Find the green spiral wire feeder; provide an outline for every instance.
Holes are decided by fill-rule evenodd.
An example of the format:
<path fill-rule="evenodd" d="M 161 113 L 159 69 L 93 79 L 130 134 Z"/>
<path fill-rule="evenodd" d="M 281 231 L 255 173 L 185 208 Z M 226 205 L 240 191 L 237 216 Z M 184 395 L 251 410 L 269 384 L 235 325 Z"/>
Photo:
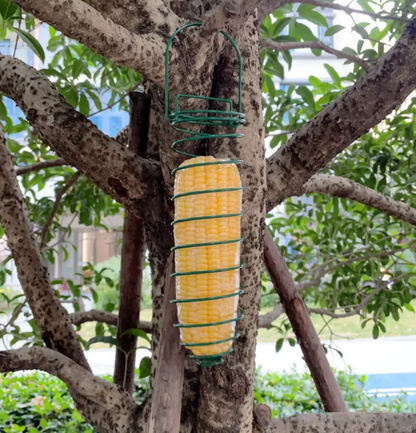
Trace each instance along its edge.
<path fill-rule="evenodd" d="M 188 136 L 172 143 L 172 149 L 179 154 L 197 159 L 189 160 L 171 172 L 175 177 L 175 187 L 181 176 L 192 176 L 199 171 L 198 167 L 204 167 L 204 173 L 211 173 L 214 169 L 208 166 L 222 166 L 215 169 L 218 173 L 235 173 L 239 182 L 231 187 L 207 187 L 199 189 L 194 185 L 191 191 L 176 193 L 172 198 L 175 202 L 175 210 L 183 203 L 177 200 L 184 197 L 191 201 L 201 199 L 201 195 L 205 194 L 205 210 L 210 197 L 223 203 L 228 200 L 228 208 L 238 192 L 238 212 L 228 212 L 212 215 L 207 214 L 175 219 L 172 224 L 175 229 L 175 250 L 176 269 L 183 258 L 195 254 L 215 256 L 216 251 L 219 258 L 221 249 L 228 247 L 222 257 L 233 257 L 224 255 L 235 247 L 234 266 L 222 267 L 211 269 L 185 269 L 171 275 L 175 277 L 180 277 L 189 282 L 188 276 L 195 276 L 194 282 L 207 280 L 206 286 L 195 284 L 193 296 L 178 296 L 182 294 L 182 281 L 177 278 L 177 299 L 171 302 L 178 304 L 178 316 L 181 323 L 173 325 L 181 329 L 181 344 L 192 351 L 198 365 L 207 367 L 223 363 L 224 357 L 232 351 L 232 343 L 239 335 L 235 330 L 236 322 L 244 317 L 243 311 L 237 307 L 238 297 L 244 290 L 235 281 L 239 280 L 239 271 L 243 267 L 239 260 L 240 243 L 244 240 L 240 237 L 216 241 L 204 242 L 177 242 L 177 233 L 188 234 L 186 223 L 191 223 L 192 233 L 200 234 L 197 228 L 201 221 L 208 227 L 210 223 L 217 227 L 231 227 L 236 219 L 240 228 L 241 214 L 241 199 L 242 189 L 236 165 L 241 164 L 243 160 L 216 160 L 212 157 L 200 157 L 177 148 L 182 144 L 200 140 L 228 138 L 240 138 L 245 135 L 234 132 L 219 134 L 193 131 L 187 128 L 191 125 L 225 127 L 237 128 L 245 123 L 245 115 L 241 112 L 242 76 L 242 59 L 238 48 L 233 39 L 224 31 L 220 31 L 234 48 L 237 54 L 239 75 L 238 90 L 238 109 L 234 112 L 232 100 L 198 95 L 180 94 L 175 96 L 174 111 L 169 113 L 169 49 L 175 37 L 186 28 L 193 27 L 200 27 L 202 23 L 188 23 L 174 32 L 168 41 L 165 54 L 165 115 L 174 129 Z M 179 102 L 185 102 L 194 99 L 220 103 L 227 110 L 215 109 L 188 110 L 179 108 Z M 226 293 L 217 287 L 221 284 L 221 278 L 228 283 L 227 287 L 233 290 Z M 229 310 L 223 315 L 218 299 Z M 208 281 L 214 281 L 213 285 L 208 289 Z M 198 250 L 203 247 L 213 248 L 211 253 L 209 249 Z M 224 232 L 220 232 L 219 237 L 225 237 Z M 221 174 L 216 174 L 217 180 Z"/>

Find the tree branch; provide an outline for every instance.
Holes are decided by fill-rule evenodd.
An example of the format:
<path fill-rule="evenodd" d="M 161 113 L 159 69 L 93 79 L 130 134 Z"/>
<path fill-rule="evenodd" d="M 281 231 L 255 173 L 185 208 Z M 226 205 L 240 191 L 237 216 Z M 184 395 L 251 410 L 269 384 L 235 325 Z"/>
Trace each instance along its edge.
<path fill-rule="evenodd" d="M 118 402 L 118 410 L 129 410 L 129 414 L 136 409 L 136 405 L 129 395 L 121 390 L 114 384 L 94 376 L 93 374 L 70 359 L 63 355 L 50 349 L 41 347 L 26 347 L 15 350 L 0 352 L 0 372 L 3 373 L 27 370 L 40 370 L 51 374 L 59 378 L 66 383 L 71 391 L 74 391 L 85 398 L 110 411 L 114 411 L 115 406 Z M 120 404 L 122 401 L 124 405 Z"/>
<path fill-rule="evenodd" d="M 54 205 L 48 218 L 41 232 L 40 249 L 41 251 L 45 247 L 46 243 L 46 238 L 50 227 L 55 217 L 60 205 L 61 201 L 63 197 L 71 188 L 77 181 L 81 176 L 81 172 L 76 172 L 69 178 L 67 182 L 58 192 L 56 196 Z"/>
<path fill-rule="evenodd" d="M 303 353 L 306 362 L 310 370 L 325 409 L 329 412 L 346 412 L 348 411 L 344 400 L 319 339 L 319 337 L 313 325 L 301 295 L 297 289 L 288 267 L 278 248 L 275 244 L 270 232 L 266 227 L 265 236 L 265 240 L 264 257 L 267 270 L 286 312 Z"/>
<path fill-rule="evenodd" d="M 351 180 L 343 177 L 319 174 L 314 176 L 304 185 L 300 189 L 297 194 L 301 195 L 303 194 L 316 193 L 327 194 L 343 198 L 348 198 L 363 204 L 374 208 L 386 214 L 399 219 L 413 225 L 416 225 L 416 209 L 405 203 L 394 200 L 372 189 Z"/>
<path fill-rule="evenodd" d="M 330 317 L 335 319 L 344 318 L 350 317 L 359 314 L 365 308 L 378 293 L 384 289 L 383 285 L 380 284 L 373 292 L 368 295 L 358 304 L 353 306 L 354 308 L 349 311 L 345 313 L 336 313 L 334 311 L 327 309 L 312 308 L 308 308 L 309 313 L 317 314 L 322 315 L 326 315 Z M 341 308 L 346 308 L 345 306 Z"/>
<path fill-rule="evenodd" d="M 17 175 L 22 175 L 27 174 L 31 172 L 38 171 L 43 169 L 57 167 L 67 165 L 67 163 L 64 159 L 60 158 L 56 158 L 58 159 L 49 160 L 36 163 L 22 167 L 18 167 L 16 170 Z"/>
<path fill-rule="evenodd" d="M 386 14 L 382 13 L 376 13 L 368 11 L 361 9 L 355 9 L 348 6 L 345 6 L 338 4 L 326 1 L 314 0 L 300 0 L 302 1 L 291 0 L 290 3 L 297 3 L 308 4 L 324 8 L 328 8 L 336 10 L 340 10 L 349 14 L 355 13 L 369 16 L 375 19 L 386 20 L 390 20 L 404 22 L 411 22 L 408 18 L 391 15 Z"/>
<path fill-rule="evenodd" d="M 273 419 L 266 433 L 312 433 L 316 432 L 335 433 L 357 433 L 358 430 L 361 433 L 370 433 L 374 432 L 381 433 L 390 433 L 394 432 L 401 433 L 411 433 L 416 423 L 416 414 L 371 413 L 354 413 L 342 413 L 322 414 L 309 414 L 299 415 L 289 418 Z"/>
<path fill-rule="evenodd" d="M 162 194 L 162 177 L 159 164 L 139 157 L 119 144 L 120 143 L 104 134 L 92 123 L 69 105 L 45 76 L 19 60 L 8 56 L 0 56 L 0 89 L 18 104 L 41 139 L 69 164 L 74 166 L 114 199 L 127 206 L 138 216 L 151 217 L 159 208 L 158 193 Z"/>
<path fill-rule="evenodd" d="M 296 42 L 285 42 L 281 43 L 273 41 L 273 40 L 260 37 L 260 45 L 266 48 L 274 50 L 279 52 L 284 51 L 288 51 L 293 49 L 302 48 L 306 48 L 322 50 L 331 54 L 335 55 L 336 57 L 346 59 L 352 62 L 356 63 L 366 70 L 370 70 L 370 65 L 365 61 L 359 57 L 347 53 L 333 48 L 327 45 L 320 41 Z"/>
<path fill-rule="evenodd" d="M 370 68 L 366 75 L 359 79 L 356 84 L 347 90 L 336 100 L 329 104 L 313 119 L 301 128 L 281 147 L 268 159 L 268 210 L 272 209 L 286 198 L 291 196 L 310 178 L 338 154 L 371 128 L 380 122 L 416 88 L 416 82 L 413 69 L 411 65 L 416 64 L 416 19 L 414 19 L 393 48 Z"/>
<path fill-rule="evenodd" d="M 150 33 L 145 36 L 138 35 L 115 23 L 87 4 L 80 0 L 21 0 L 15 0 L 16 4 L 39 19 L 49 24 L 69 37 L 75 39 L 84 44 L 93 51 L 120 65 L 128 66 L 143 73 L 153 82 L 160 84 L 164 83 L 164 62 L 162 61 L 166 42 L 156 33 Z"/>
<path fill-rule="evenodd" d="M 345 6 L 327 1 L 311 0 L 262 0 L 259 5 L 258 10 L 259 24 L 261 24 L 266 17 L 273 12 L 281 7 L 286 4 L 293 3 L 311 4 L 312 5 L 336 10 L 340 10 L 350 14 L 354 13 L 366 15 L 376 19 L 387 20 L 391 20 L 405 22 L 409 22 L 410 20 L 404 17 L 399 17 L 381 13 L 375 13 L 361 9 L 355 9 Z"/>
<path fill-rule="evenodd" d="M 84 312 L 75 312 L 70 315 L 70 319 L 74 326 L 79 326 L 88 322 L 94 322 L 105 323 L 112 326 L 117 326 L 118 320 L 118 316 L 114 314 L 103 311 L 97 310 L 91 310 Z M 147 333 L 151 334 L 152 330 L 152 326 L 151 322 L 141 321 L 138 328 Z"/>
<path fill-rule="evenodd" d="M 138 0 L 132 1 L 128 0 L 113 2 L 106 0 L 83 0 L 88 4 L 116 23 L 135 33 L 142 34 L 147 34 L 153 32 L 157 29 L 159 34 L 164 37 L 168 37 L 179 27 L 186 22 L 177 16 L 167 5 L 163 0 Z"/>
<path fill-rule="evenodd" d="M 259 316 L 258 328 L 269 328 L 271 324 L 285 312 L 283 307 L 281 303 L 277 303 L 270 312 L 267 313 L 263 315 Z"/>
<path fill-rule="evenodd" d="M 33 233 L 25 202 L 19 186 L 11 155 L 10 155 L 2 129 L 0 124 L 0 218 L 7 237 L 7 244 L 10 249 L 17 269 L 19 280 L 35 319 L 42 332 L 42 337 L 46 345 L 68 356 L 84 368 L 90 369 L 81 347 L 76 333 L 70 321 L 67 313 L 56 296 L 50 284 L 47 270 L 43 265 L 39 249 Z"/>

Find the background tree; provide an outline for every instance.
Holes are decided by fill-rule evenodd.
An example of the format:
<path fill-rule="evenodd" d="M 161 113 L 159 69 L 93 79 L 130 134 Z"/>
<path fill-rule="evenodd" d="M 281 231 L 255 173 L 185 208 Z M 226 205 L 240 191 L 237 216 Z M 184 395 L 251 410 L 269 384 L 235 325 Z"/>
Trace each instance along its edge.
<path fill-rule="evenodd" d="M 236 98 L 235 58 L 217 31 L 224 27 L 234 36 L 243 56 L 243 109 L 248 120 L 243 140 L 206 143 L 208 154 L 245 160 L 240 170 L 244 188 L 243 249 L 242 283 L 246 290 L 239 303 L 246 316 L 239 324 L 240 335 L 224 365 L 209 369 L 198 369 L 190 360 L 186 360 L 181 422 L 183 431 L 216 432 L 250 432 L 253 427 L 254 358 L 263 265 L 263 231 L 266 213 L 285 201 L 287 215 L 268 214 L 272 233 L 290 233 L 292 250 L 281 249 L 305 298 L 321 307 L 311 312 L 337 317 L 341 314 L 361 314 L 372 321 L 374 337 L 384 330 L 385 316 L 398 317 L 401 307 L 411 308 L 414 258 L 412 252 L 415 216 L 413 192 L 414 100 L 406 99 L 416 86 L 413 69 L 416 59 L 416 25 L 413 5 L 407 1 L 391 3 L 359 1 L 359 9 L 313 0 L 295 3 L 284 0 L 245 1 L 119 1 L 111 5 L 101 0 L 1 0 L 2 32 L 14 31 L 42 58 L 45 53 L 30 33 L 39 20 L 50 24 L 49 50 L 55 53 L 46 68 L 39 72 L 11 56 L 0 56 L 0 90 L 19 105 L 26 117 L 13 125 L 3 104 L 0 109 L 6 135 L 27 131 L 25 144 L 1 136 L 0 217 L 30 311 L 25 313 L 35 332 L 22 336 L 10 321 L 6 329 L 28 340 L 31 346 L 0 353 L 1 372 L 32 368 L 46 371 L 64 379 L 82 415 L 100 432 L 148 431 L 150 402 L 138 407 L 127 392 L 92 375 L 71 321 L 76 324 L 90 320 L 109 323 L 108 332 L 115 336 L 117 319 L 111 312 L 78 312 L 70 318 L 50 284 L 41 258 L 53 260 L 53 249 L 66 246 L 49 244 L 54 232 L 61 229 L 58 216 L 67 209 L 84 223 L 99 226 L 104 215 L 117 213 L 121 204 L 143 224 L 151 269 L 153 307 L 151 380 L 155 383 L 162 337 L 164 288 L 171 286 L 165 270 L 173 241 L 170 223 L 172 216 L 170 171 L 183 161 L 169 147 L 177 137 L 164 118 L 164 50 L 168 37 L 177 27 L 190 21 L 203 21 L 202 29 L 188 32 L 174 42 L 171 53 L 171 91 Z M 125 95 L 142 83 L 152 102 L 147 150 L 141 157 L 125 146 L 125 137 L 111 138 L 100 132 L 88 118 L 96 110 L 108 109 L 117 101 L 127 106 Z M 254 409 L 254 428 L 269 431 L 338 431 L 341 422 L 346 431 L 385 431 L 410 429 L 415 417 L 361 414 L 314 416 L 269 422 L 265 407 Z M 323 50 L 354 64 L 354 70 L 345 78 L 330 68 L 333 83 L 324 83 L 311 76 L 312 90 L 301 86 L 278 90 L 273 77 L 284 77 L 283 61 L 291 67 L 290 49 L 308 47 L 318 56 Z M 356 46 L 339 51 L 324 45 L 299 18 L 324 23 L 320 7 L 339 9 L 366 20 L 345 29 L 357 32 L 362 38 Z M 35 193 L 48 180 L 57 182 L 56 200 L 36 200 Z M 278 148 L 272 156 L 264 160 L 264 132 L 276 134 L 270 145 Z M 270 316 L 259 320 L 265 327 L 283 311 L 278 304 Z M 104 276 L 91 270 L 86 282 L 94 283 Z M 310 204 L 293 198 L 305 194 L 315 194 Z M 99 101 L 105 91 L 111 94 L 107 108 Z M 69 285 L 75 298 L 80 298 L 80 285 Z M 345 30 L 335 26 L 327 30 L 332 33 Z M 25 201 L 15 174 L 20 175 Z M 194 102 L 191 108 L 202 108 L 202 102 Z M 12 320 L 24 309 L 18 305 Z M 289 111 L 289 123 L 283 118 Z"/>

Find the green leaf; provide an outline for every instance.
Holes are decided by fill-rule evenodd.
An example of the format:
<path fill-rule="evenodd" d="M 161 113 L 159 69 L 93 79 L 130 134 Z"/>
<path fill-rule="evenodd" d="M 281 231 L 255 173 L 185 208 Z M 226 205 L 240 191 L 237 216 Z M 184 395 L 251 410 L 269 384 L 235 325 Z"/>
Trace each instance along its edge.
<path fill-rule="evenodd" d="M 278 352 L 282 349 L 284 341 L 283 337 L 282 339 L 281 337 L 280 339 L 276 341 L 275 351 Z"/>
<path fill-rule="evenodd" d="M 28 32 L 27 32 L 15 27 L 13 27 L 13 31 L 19 35 L 20 37 L 29 47 L 41 60 L 43 63 L 45 60 L 45 54 L 43 49 L 39 42 L 33 35 Z"/>
<path fill-rule="evenodd" d="M 43 430 L 44 428 L 48 427 L 48 421 L 46 419 L 42 418 L 39 424 L 41 428 L 42 426 Z"/>
<path fill-rule="evenodd" d="M 341 31 L 344 29 L 345 29 L 345 27 L 341 25 L 335 25 L 333 26 L 328 28 L 326 31 L 324 36 L 327 37 L 328 37 L 332 36 Z"/>
<path fill-rule="evenodd" d="M 324 64 L 325 69 L 327 70 L 333 81 L 337 86 L 341 86 L 341 81 L 340 77 L 336 71 L 333 67 L 327 64 Z"/>
<path fill-rule="evenodd" d="M 6 20 L 12 17 L 19 11 L 19 7 L 16 5 L 10 0 L 0 0 L 0 13 L 3 19 Z"/>
<path fill-rule="evenodd" d="M 80 97 L 79 105 L 79 109 L 82 115 L 83 114 L 84 116 L 88 116 L 90 111 L 89 101 L 88 100 L 85 95 L 85 94 L 82 93 Z"/>
<path fill-rule="evenodd" d="M 297 10 L 298 14 L 302 17 L 315 24 L 328 28 L 328 23 L 325 17 L 316 11 L 312 9 L 315 7 L 310 5 L 305 4 L 301 4 Z"/>
<path fill-rule="evenodd" d="M 415 312 L 415 310 L 413 306 L 409 303 L 405 303 L 407 304 L 404 304 L 404 306 L 408 311 Z"/>
<path fill-rule="evenodd" d="M 372 334 L 374 339 L 378 339 L 379 335 L 379 328 L 377 324 L 375 324 L 373 328 Z"/>
<path fill-rule="evenodd" d="M 139 376 L 140 378 L 144 378 L 150 376 L 151 363 L 151 359 L 149 357 L 145 357 L 141 359 L 139 367 Z"/>
<path fill-rule="evenodd" d="M 122 335 L 133 335 L 133 336 L 141 338 L 149 342 L 150 343 L 151 341 L 148 335 L 142 330 L 133 328 L 133 329 L 126 330 Z"/>
<path fill-rule="evenodd" d="M 288 25 L 291 20 L 291 18 L 283 18 L 280 20 L 278 20 L 273 30 L 273 36 L 275 36 L 279 35 L 284 28 Z"/>
<path fill-rule="evenodd" d="M 400 320 L 400 316 L 398 311 L 397 309 L 393 309 L 392 311 L 392 315 L 395 321 L 399 321 Z"/>
<path fill-rule="evenodd" d="M 365 39 L 369 39 L 369 35 L 367 31 L 362 27 L 358 26 L 360 25 L 356 25 L 352 27 L 352 30 L 358 33 L 361 37 Z"/>
<path fill-rule="evenodd" d="M 96 343 L 102 343 L 109 344 L 116 347 L 121 348 L 121 344 L 120 343 L 116 338 L 108 336 L 95 336 L 88 341 L 86 345 L 86 348 L 88 348 L 92 345 Z"/>
<path fill-rule="evenodd" d="M 296 90 L 296 91 L 302 98 L 306 104 L 310 107 L 314 114 L 316 110 L 314 98 L 312 92 L 305 86 L 299 86 Z"/>
<path fill-rule="evenodd" d="M 296 345 L 296 340 L 292 338 L 289 338 L 288 341 L 290 346 L 293 347 Z"/>

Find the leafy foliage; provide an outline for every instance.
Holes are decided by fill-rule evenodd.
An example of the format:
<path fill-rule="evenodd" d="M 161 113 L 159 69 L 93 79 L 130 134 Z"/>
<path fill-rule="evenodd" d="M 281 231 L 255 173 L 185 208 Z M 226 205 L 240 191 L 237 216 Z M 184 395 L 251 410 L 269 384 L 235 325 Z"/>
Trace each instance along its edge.
<path fill-rule="evenodd" d="M 298 414 L 314 412 L 325 412 L 311 377 L 308 373 L 300 374 L 296 372 L 282 375 L 275 373 L 269 373 L 263 374 L 258 370 L 256 377 L 254 396 L 256 404 L 266 404 L 271 408 L 273 417 L 288 417 Z M 336 377 L 342 393 L 350 411 L 416 413 L 416 404 L 409 401 L 407 395 L 401 393 L 396 397 L 379 398 L 376 394 L 368 394 L 365 390 L 366 376 L 359 376 L 346 372 L 337 372 Z"/>
<path fill-rule="evenodd" d="M 0 377 L 0 397 L 2 404 L 0 411 L 0 428 L 3 433 L 15 432 L 34 433 L 49 432 L 72 433 L 95 433 L 94 429 L 86 423 L 76 409 L 64 383 L 58 379 L 43 373 L 36 372 L 23 375 L 12 375 Z M 310 375 L 294 373 L 281 375 L 273 373 L 263 373 L 259 370 L 256 375 L 256 383 L 254 395 L 257 404 L 263 403 L 271 406 L 273 417 L 288 416 L 309 412 L 319 412 L 323 409 Z M 409 412 L 416 413 L 416 404 L 409 402 L 405 394 L 392 398 L 380 399 L 373 395 L 369 395 L 364 391 L 366 376 L 356 376 L 343 372 L 337 372 L 337 379 L 350 410 L 355 411 L 380 412 Z M 140 379 L 138 370 L 133 395 L 136 401 L 143 402 L 149 391 L 149 379 Z M 111 377 L 105 379 L 111 381 Z"/>

